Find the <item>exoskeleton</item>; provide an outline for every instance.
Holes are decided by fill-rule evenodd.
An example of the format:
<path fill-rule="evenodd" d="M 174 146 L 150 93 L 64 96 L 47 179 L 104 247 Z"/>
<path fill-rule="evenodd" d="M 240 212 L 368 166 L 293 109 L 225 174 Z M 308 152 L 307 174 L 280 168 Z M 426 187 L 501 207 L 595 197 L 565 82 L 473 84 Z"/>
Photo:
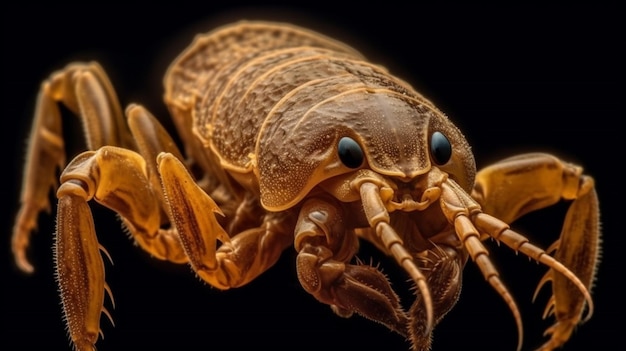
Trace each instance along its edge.
<path fill-rule="evenodd" d="M 27 273 L 33 270 L 25 254 L 39 213 L 49 207 L 48 191 L 57 188 L 57 229 L 55 251 L 57 279 L 70 336 L 77 350 L 92 350 L 98 338 L 107 287 L 104 266 L 89 204 L 93 200 L 118 213 L 135 243 L 156 258 L 177 263 L 189 263 L 200 278 L 218 289 L 238 288 L 254 279 L 275 264 L 282 252 L 292 246 L 297 251 L 296 268 L 301 287 L 340 316 L 363 315 L 408 338 L 413 350 L 429 350 L 432 329 L 455 304 L 460 293 L 463 268 L 470 258 L 513 312 L 519 333 L 518 350 L 523 343 L 520 311 L 491 261 L 483 241 L 490 237 L 550 268 L 538 287 L 551 280 L 552 292 L 546 314 L 556 317 L 542 350 L 552 350 L 566 343 L 577 324 L 594 311 L 590 292 L 596 269 L 600 235 L 598 202 L 592 178 L 583 174 L 581 168 L 547 154 L 526 154 L 508 158 L 476 172 L 473 155 L 464 136 L 444 114 L 406 82 L 391 75 L 384 67 L 370 63 L 353 48 L 316 33 L 287 24 L 243 21 L 200 35 L 173 63 L 165 75 L 165 99 L 183 145 L 181 152 L 171 136 L 144 107 L 132 103 L 123 113 L 111 83 L 98 63 L 73 63 L 50 76 L 41 86 L 29 145 L 20 208 L 15 224 L 12 243 L 17 265 Z M 547 250 L 537 247 L 507 225 L 521 216 L 563 200 L 571 200 L 560 238 Z M 385 275 L 376 268 L 356 260 L 360 240 L 366 240 L 394 259 L 415 285 L 415 300 L 410 308 L 405 308 Z M 84 126 L 87 149 L 67 163 L 59 103 L 77 115 Z M 59 168 L 63 169 L 58 188 L 56 179 Z"/>

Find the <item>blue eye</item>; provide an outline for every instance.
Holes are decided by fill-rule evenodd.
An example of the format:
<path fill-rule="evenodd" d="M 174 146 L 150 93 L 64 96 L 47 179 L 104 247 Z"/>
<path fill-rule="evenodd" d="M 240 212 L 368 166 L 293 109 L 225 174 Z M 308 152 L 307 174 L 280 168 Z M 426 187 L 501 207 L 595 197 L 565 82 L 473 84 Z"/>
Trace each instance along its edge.
<path fill-rule="evenodd" d="M 450 142 L 445 135 L 440 132 L 434 132 L 431 137 L 430 145 L 432 158 L 437 165 L 442 165 L 446 163 L 450 160 L 452 154 L 452 150 Z"/>
<path fill-rule="evenodd" d="M 364 158 L 363 152 L 360 146 L 356 141 L 348 137 L 344 137 L 339 140 L 338 147 L 338 155 L 343 164 L 348 167 L 354 169 L 360 167 L 363 162 Z"/>

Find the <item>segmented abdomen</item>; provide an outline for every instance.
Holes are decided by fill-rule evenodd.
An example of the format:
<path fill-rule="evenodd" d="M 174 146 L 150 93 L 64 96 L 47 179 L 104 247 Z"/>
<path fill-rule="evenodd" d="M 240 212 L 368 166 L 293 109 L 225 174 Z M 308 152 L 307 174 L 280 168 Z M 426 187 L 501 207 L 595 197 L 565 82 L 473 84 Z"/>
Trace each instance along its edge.
<path fill-rule="evenodd" d="M 195 42 L 178 59 L 170 69 L 166 81 L 173 82 L 167 88 L 166 97 L 177 104 L 191 108 L 191 124 L 204 145 L 210 146 L 220 158 L 224 167 L 234 171 L 245 173 L 251 170 L 250 162 L 260 135 L 271 138 L 281 125 L 285 131 L 318 103 L 350 89 L 362 87 L 374 88 L 385 88 L 420 98 L 406 83 L 389 75 L 385 69 L 365 61 L 360 53 L 346 45 L 316 33 L 288 25 L 257 22 L 241 22 L 196 38 Z M 264 125 L 272 127 L 275 131 L 261 133 Z"/>

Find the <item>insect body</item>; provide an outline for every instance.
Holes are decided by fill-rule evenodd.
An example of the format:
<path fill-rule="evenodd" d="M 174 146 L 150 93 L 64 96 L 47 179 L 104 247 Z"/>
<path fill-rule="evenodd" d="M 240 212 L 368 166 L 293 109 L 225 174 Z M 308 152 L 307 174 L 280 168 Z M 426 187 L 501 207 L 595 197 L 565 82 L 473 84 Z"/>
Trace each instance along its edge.
<path fill-rule="evenodd" d="M 589 291 L 594 277 L 599 243 L 598 204 L 592 179 L 577 167 L 546 154 L 528 154 L 506 159 L 476 173 L 473 156 L 465 138 L 446 116 L 407 83 L 389 74 L 384 68 L 367 62 L 357 51 L 337 41 L 291 25 L 257 22 L 239 22 L 200 36 L 172 64 L 165 77 L 165 99 L 185 149 L 180 152 L 168 133 L 143 106 L 130 105 L 123 114 L 111 83 L 98 64 L 75 63 L 54 74 L 41 86 L 28 153 L 20 208 L 13 233 L 13 249 L 18 266 L 25 271 L 33 271 L 25 254 L 38 214 L 49 206 L 47 193 L 56 183 L 57 168 L 63 168 L 57 193 L 58 225 L 55 249 L 57 278 L 70 335 L 77 350 L 92 350 L 98 338 L 106 287 L 102 257 L 88 202 L 94 200 L 118 213 L 133 239 L 152 256 L 177 263 L 189 263 L 200 278 L 216 288 L 227 289 L 247 284 L 273 265 L 284 250 L 292 246 L 297 250 L 296 268 L 301 287 L 340 316 L 363 315 L 408 338 L 414 350 L 429 350 L 432 329 L 459 298 L 463 266 L 471 259 L 512 311 L 522 340 L 521 318 L 518 308 L 491 261 L 482 240 L 493 238 L 550 268 L 542 283 L 553 281 L 549 310 L 556 320 L 542 349 L 551 350 L 565 343 L 587 308 L 588 316 L 594 310 Z M 572 200 L 560 239 L 546 253 L 506 224 L 527 213 L 563 200 Z M 377 268 L 353 262 L 361 240 L 367 240 L 396 261 L 417 288 L 413 306 L 406 310 L 386 278 Z M 76 114 L 85 126 L 88 149 L 66 164 L 58 102 Z"/>

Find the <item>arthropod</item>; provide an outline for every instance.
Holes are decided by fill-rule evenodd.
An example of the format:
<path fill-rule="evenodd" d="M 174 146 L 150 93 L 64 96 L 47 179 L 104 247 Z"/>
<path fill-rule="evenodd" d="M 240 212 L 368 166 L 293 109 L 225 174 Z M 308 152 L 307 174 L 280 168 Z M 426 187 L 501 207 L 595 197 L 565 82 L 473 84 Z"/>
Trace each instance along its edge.
<path fill-rule="evenodd" d="M 471 259 L 513 312 L 522 344 L 521 316 L 517 306 L 488 255 L 484 240 L 491 238 L 549 267 L 539 286 L 552 281 L 552 297 L 547 310 L 556 320 L 542 349 L 550 350 L 565 344 L 576 325 L 594 311 L 590 291 L 594 277 L 599 245 L 599 207 L 592 177 L 583 174 L 581 168 L 547 154 L 525 154 L 506 159 L 477 172 L 468 143 L 453 123 L 426 98 L 382 67 L 369 62 L 355 49 L 322 35 L 287 24 L 259 22 L 237 22 L 199 36 L 171 65 L 165 76 L 165 100 L 183 145 L 180 151 L 170 135 L 144 107 L 132 103 L 123 113 L 112 84 L 97 63 L 73 63 L 53 74 L 43 84 L 37 101 L 19 210 L 12 239 L 16 262 L 24 271 L 33 271 L 25 253 L 39 213 L 49 207 L 48 190 L 57 187 L 57 171 L 63 168 L 57 190 L 57 230 L 55 250 L 57 280 L 70 336 L 77 350 L 90 350 L 97 343 L 106 292 L 103 262 L 89 204 L 93 200 L 117 212 L 135 242 L 154 257 L 176 263 L 188 263 L 202 280 L 217 288 L 228 289 L 245 285 L 273 266 L 285 249 L 295 248 L 297 278 L 304 289 L 343 318 L 355 313 L 379 322 L 408 339 L 414 350 L 429 350 L 433 328 L 454 305 L 460 293 L 463 266 Z M 560 239 L 547 251 L 536 246 L 507 225 L 522 215 L 554 204 L 563 199 L 571 201 Z M 383 253 L 392 257 L 415 285 L 417 297 L 406 310 L 384 274 L 374 267 L 355 262 L 360 240 L 369 241 Z M 87 149 L 67 163 L 58 104 L 75 113 L 84 124 Z"/>

